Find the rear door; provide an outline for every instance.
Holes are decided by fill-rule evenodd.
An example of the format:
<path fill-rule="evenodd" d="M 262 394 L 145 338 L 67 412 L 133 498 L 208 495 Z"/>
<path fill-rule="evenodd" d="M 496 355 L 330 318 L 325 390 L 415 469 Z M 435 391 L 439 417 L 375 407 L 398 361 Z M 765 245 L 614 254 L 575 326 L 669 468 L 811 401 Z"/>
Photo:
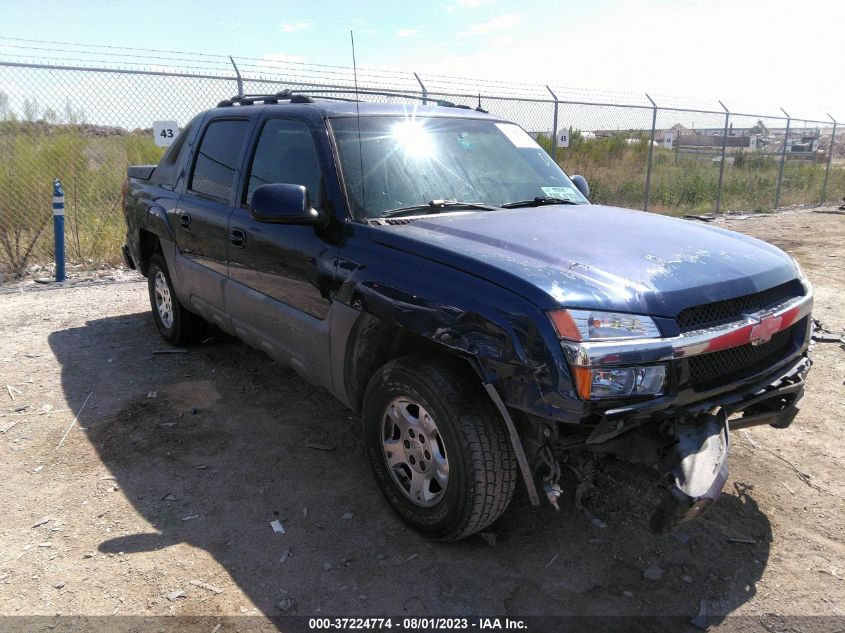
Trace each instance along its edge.
<path fill-rule="evenodd" d="M 227 277 L 228 221 L 234 207 L 238 181 L 246 147 L 253 125 L 249 117 L 218 117 L 210 121 L 203 131 L 194 154 L 184 193 L 180 197 L 172 224 L 176 233 L 176 241 L 182 256 L 179 282 L 190 295 L 191 308 L 210 320 L 220 323 L 224 307 L 223 290 Z"/>
<path fill-rule="evenodd" d="M 321 159 L 310 128 L 303 120 L 269 117 L 261 127 L 246 171 L 241 203 L 230 216 L 228 263 L 231 282 L 227 290 L 227 303 L 238 335 L 285 363 L 292 365 L 314 382 L 321 384 L 324 377 L 322 364 L 328 360 L 328 325 L 326 321 L 331 302 L 330 296 L 338 247 L 331 228 L 263 223 L 253 219 L 249 209 L 253 193 L 260 185 L 275 183 L 299 184 L 306 187 L 313 206 L 328 211 Z"/>

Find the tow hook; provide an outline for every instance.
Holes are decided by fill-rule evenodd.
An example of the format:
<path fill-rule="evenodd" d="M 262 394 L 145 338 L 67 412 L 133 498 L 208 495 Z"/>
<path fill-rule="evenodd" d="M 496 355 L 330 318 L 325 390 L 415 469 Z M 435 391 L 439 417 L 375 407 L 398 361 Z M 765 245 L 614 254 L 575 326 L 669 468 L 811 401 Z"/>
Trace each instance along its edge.
<path fill-rule="evenodd" d="M 661 469 L 672 482 L 669 491 L 652 516 L 650 524 L 652 531 L 661 534 L 668 534 L 684 523 L 700 517 L 708 510 L 720 495 L 728 476 L 729 428 L 724 408 L 717 412 L 680 420 L 676 424 L 677 442 Z"/>

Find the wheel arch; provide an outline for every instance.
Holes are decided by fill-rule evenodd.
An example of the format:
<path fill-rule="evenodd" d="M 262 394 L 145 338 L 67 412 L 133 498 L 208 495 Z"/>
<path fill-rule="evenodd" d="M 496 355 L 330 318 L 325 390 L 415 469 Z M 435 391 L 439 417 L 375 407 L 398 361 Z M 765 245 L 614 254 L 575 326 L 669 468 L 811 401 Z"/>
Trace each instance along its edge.
<path fill-rule="evenodd" d="M 142 275 L 147 276 L 150 259 L 155 252 L 162 252 L 169 261 L 169 251 L 163 246 L 162 242 L 175 243 L 174 235 L 165 209 L 159 202 L 166 205 L 166 202 L 142 198 L 135 206 L 135 210 L 132 217 L 138 221 L 130 223 L 130 232 L 135 228 L 137 236 L 137 243 L 138 253 L 133 253 L 133 257 L 137 255 L 136 262 Z M 130 240 L 130 251 L 134 247 Z"/>
<path fill-rule="evenodd" d="M 152 257 L 156 252 L 162 252 L 159 236 L 146 229 L 142 228 L 138 230 L 139 256 L 138 262 L 139 271 L 146 277 L 148 274 L 149 264 Z"/>
<path fill-rule="evenodd" d="M 389 322 L 370 313 L 362 312 L 355 321 L 347 339 L 344 353 L 343 374 L 343 387 L 348 405 L 356 412 L 361 411 L 365 391 L 370 380 L 378 369 L 394 359 L 416 353 L 424 353 L 453 358 L 472 367 L 479 378 L 479 385 L 484 380 L 478 364 L 469 356 L 397 324 Z"/>
<path fill-rule="evenodd" d="M 426 275 L 386 279 L 385 262 L 379 262 L 365 278 L 360 268 L 337 292 L 332 310 L 332 370 L 334 391 L 341 400 L 356 412 L 360 411 L 362 393 L 369 379 L 380 366 L 401 355 L 423 351 L 456 357 L 472 366 L 481 384 L 493 384 L 508 405 L 535 414 L 550 413 L 569 418 L 569 410 L 581 403 L 559 390 L 561 379 L 569 372 L 551 352 L 556 341 L 547 341 L 542 325 L 545 315 L 530 303 L 503 288 L 460 274 L 452 269 L 438 270 Z"/>

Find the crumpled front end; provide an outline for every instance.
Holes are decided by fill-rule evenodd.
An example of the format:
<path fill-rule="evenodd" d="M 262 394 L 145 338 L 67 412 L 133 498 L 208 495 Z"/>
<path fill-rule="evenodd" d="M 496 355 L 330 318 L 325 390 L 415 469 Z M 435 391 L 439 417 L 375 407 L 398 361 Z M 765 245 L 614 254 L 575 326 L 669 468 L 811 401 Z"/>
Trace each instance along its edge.
<path fill-rule="evenodd" d="M 812 291 L 807 285 L 805 293 L 720 325 L 691 329 L 675 337 L 582 342 L 563 339 L 561 343 L 574 374 L 602 378 L 607 369 L 665 365 L 667 376 L 665 390 L 654 397 L 584 400 L 588 410 L 581 425 L 550 427 L 545 425 L 547 441 L 537 432 L 534 446 L 528 432 L 529 449 L 542 456 L 540 466 L 547 490 L 558 483 L 549 479 L 549 449 L 566 463 L 573 451 L 614 455 L 623 460 L 648 466 L 658 472 L 665 492 L 649 523 L 653 531 L 664 534 L 705 513 L 719 497 L 729 474 L 730 431 L 760 424 L 785 429 L 797 416 L 804 390 L 804 381 L 811 364 L 808 354 L 811 332 Z"/>

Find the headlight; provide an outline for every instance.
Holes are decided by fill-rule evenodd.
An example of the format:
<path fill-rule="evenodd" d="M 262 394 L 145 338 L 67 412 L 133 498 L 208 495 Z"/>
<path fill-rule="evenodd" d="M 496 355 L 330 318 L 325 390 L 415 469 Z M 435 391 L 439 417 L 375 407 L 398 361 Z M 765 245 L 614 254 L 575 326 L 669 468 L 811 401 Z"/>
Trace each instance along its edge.
<path fill-rule="evenodd" d="M 660 332 L 652 318 L 645 316 L 622 313 L 587 310 L 569 309 L 552 310 L 549 315 L 560 338 L 577 341 L 597 341 L 613 339 L 644 338 L 660 338 Z"/>
<path fill-rule="evenodd" d="M 574 367 L 574 375 L 577 389 L 580 397 L 585 400 L 590 400 L 636 396 L 655 396 L 663 394 L 666 383 L 666 365 L 654 365 L 625 368 L 598 368 Z"/>

